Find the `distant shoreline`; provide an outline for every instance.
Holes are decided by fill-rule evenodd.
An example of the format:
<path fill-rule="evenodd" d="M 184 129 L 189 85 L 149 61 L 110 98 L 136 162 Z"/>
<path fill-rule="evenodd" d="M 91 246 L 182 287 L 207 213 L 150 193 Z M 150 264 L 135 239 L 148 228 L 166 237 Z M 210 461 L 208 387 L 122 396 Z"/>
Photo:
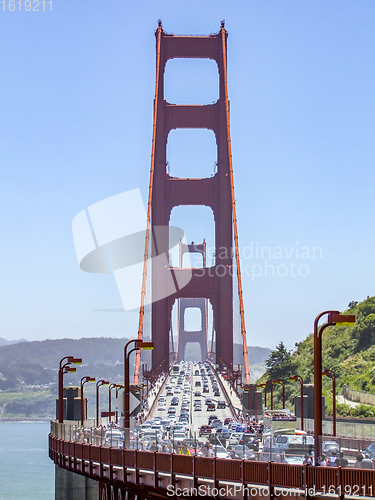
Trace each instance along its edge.
<path fill-rule="evenodd" d="M 35 418 L 29 418 L 31 419 L 26 418 L 22 419 L 18 418 L 11 419 L 13 418 L 0 418 L 0 423 L 48 423 L 53 419 L 39 418 L 41 419 Z"/>

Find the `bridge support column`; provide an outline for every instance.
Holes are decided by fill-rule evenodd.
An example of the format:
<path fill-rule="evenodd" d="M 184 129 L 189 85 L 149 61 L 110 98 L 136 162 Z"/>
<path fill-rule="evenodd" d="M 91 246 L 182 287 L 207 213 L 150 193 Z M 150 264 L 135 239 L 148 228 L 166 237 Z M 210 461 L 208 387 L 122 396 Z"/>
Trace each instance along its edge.
<path fill-rule="evenodd" d="M 55 470 L 55 500 L 99 500 L 99 483 L 96 481 L 62 468 L 56 465 Z"/>

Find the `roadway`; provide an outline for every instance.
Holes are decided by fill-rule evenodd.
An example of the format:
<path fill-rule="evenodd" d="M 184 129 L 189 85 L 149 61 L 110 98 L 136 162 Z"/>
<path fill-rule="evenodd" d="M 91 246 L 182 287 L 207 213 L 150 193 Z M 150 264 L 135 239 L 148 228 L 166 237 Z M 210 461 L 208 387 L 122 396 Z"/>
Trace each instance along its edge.
<path fill-rule="evenodd" d="M 172 368 L 171 373 L 165 380 L 158 396 L 158 400 L 151 410 L 149 420 L 160 416 L 163 420 L 168 419 L 168 410 L 172 407 L 176 409 L 176 422 L 178 422 L 181 413 L 182 399 L 184 395 L 184 391 L 190 391 L 190 394 L 185 393 L 189 398 L 189 408 L 188 412 L 190 434 L 193 438 L 195 432 L 199 437 L 199 430 L 202 425 L 207 425 L 209 416 L 215 414 L 223 423 L 225 418 L 233 416 L 229 407 L 230 402 L 225 390 L 223 391 L 221 385 L 217 379 L 215 372 L 211 368 L 211 372 L 214 376 L 219 388 L 220 396 L 214 396 L 213 385 L 204 365 L 199 365 L 198 363 L 186 362 L 179 364 L 180 370 L 185 369 L 182 384 L 178 386 L 177 383 L 179 375 L 174 373 Z M 205 370 L 208 384 L 208 392 L 203 392 L 203 382 L 200 370 L 203 366 Z M 215 411 L 207 411 L 206 400 L 208 396 L 215 404 Z M 158 410 L 158 402 L 165 397 L 166 405 L 165 410 Z M 217 401 L 225 401 L 227 407 L 220 409 L 217 408 Z M 195 410 L 194 401 L 201 401 L 201 410 Z M 171 403 L 173 397 L 178 397 L 178 404 L 171 407 Z M 167 395 L 167 386 L 172 387 L 173 395 Z M 191 375 L 187 374 L 189 365 L 191 368 Z M 196 391 L 200 391 L 200 396 L 196 395 Z M 199 375 L 196 375 L 196 371 L 199 371 Z M 181 387 L 180 391 L 176 388 Z"/>

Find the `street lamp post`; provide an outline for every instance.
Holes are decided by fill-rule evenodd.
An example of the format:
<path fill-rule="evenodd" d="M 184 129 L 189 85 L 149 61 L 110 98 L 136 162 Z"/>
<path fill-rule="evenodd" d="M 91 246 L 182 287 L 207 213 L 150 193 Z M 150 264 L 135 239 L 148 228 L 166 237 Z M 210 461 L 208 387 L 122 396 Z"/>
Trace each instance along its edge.
<path fill-rule="evenodd" d="M 109 418 L 110 420 L 108 421 L 111 421 L 111 393 L 112 389 L 117 387 L 117 384 L 113 383 L 109 385 Z"/>
<path fill-rule="evenodd" d="M 130 391 L 129 358 L 131 353 L 139 349 L 148 349 L 152 350 L 154 346 L 154 342 L 144 342 L 138 339 L 134 339 L 127 342 L 124 348 L 124 416 L 125 438 L 125 448 L 129 448 L 130 436 L 129 437 L 130 423 Z M 134 343 L 134 348 L 127 352 L 128 347 L 131 343 Z"/>
<path fill-rule="evenodd" d="M 88 376 L 81 378 L 81 424 L 83 427 L 84 421 L 84 405 L 83 388 L 84 384 L 88 382 L 95 382 L 96 379 Z"/>
<path fill-rule="evenodd" d="M 63 408 L 63 374 L 71 372 L 76 372 L 76 367 L 70 367 L 71 364 L 82 364 L 82 358 L 76 358 L 73 356 L 68 356 L 61 359 L 59 365 L 58 382 L 59 404 L 59 423 L 63 423 L 63 417 L 64 413 Z"/>
<path fill-rule="evenodd" d="M 278 383 L 282 384 L 282 399 L 283 403 L 282 404 L 282 408 L 285 409 L 285 380 L 281 379 L 274 379 L 276 380 L 272 380 L 272 384 L 276 384 Z"/>
<path fill-rule="evenodd" d="M 299 381 L 300 383 L 300 397 L 301 401 L 300 405 L 301 409 L 301 429 L 303 432 L 304 428 L 304 399 L 303 401 L 304 393 L 303 379 L 302 377 L 298 375 L 293 375 L 295 376 L 289 377 L 289 381 Z"/>
<path fill-rule="evenodd" d="M 334 371 L 330 369 L 327 369 L 322 372 L 322 376 L 327 376 L 332 379 L 332 385 L 333 405 L 333 436 L 336 436 L 336 375 Z"/>
<path fill-rule="evenodd" d="M 355 315 L 344 315 L 337 311 L 324 311 L 315 318 L 314 325 L 314 395 L 314 424 L 315 454 L 315 462 L 317 465 L 317 460 L 321 453 L 322 420 L 322 333 L 328 326 L 332 326 L 338 324 L 351 324 L 355 323 Z M 327 322 L 318 328 L 319 321 L 322 316 L 328 314 Z"/>
<path fill-rule="evenodd" d="M 109 382 L 102 379 L 96 382 L 96 425 L 99 426 L 99 387 L 103 385 L 109 385 Z"/>
<path fill-rule="evenodd" d="M 270 385 L 270 393 L 271 405 L 270 409 L 273 410 L 273 385 L 272 381 L 270 381 L 266 382 Z"/>

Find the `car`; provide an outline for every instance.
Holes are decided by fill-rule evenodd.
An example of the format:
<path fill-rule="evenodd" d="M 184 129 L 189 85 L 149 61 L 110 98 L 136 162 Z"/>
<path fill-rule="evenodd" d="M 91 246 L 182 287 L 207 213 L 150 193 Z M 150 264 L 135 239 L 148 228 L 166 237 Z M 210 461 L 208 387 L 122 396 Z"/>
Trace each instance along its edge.
<path fill-rule="evenodd" d="M 174 423 L 171 427 L 170 433 L 171 432 L 186 432 L 186 426 L 184 424 L 178 423 Z"/>
<path fill-rule="evenodd" d="M 216 420 L 216 419 L 211 421 L 211 425 L 213 428 L 217 428 L 222 427 L 222 424 L 220 420 Z"/>
<path fill-rule="evenodd" d="M 200 375 L 199 370 L 195 370 L 195 371 L 194 375 L 197 376 L 199 376 Z"/>
<path fill-rule="evenodd" d="M 243 424 L 238 424 L 235 430 L 235 432 L 245 432 L 247 428 L 247 426 Z"/>
<path fill-rule="evenodd" d="M 203 386 L 203 393 L 208 393 L 209 391 L 209 390 L 208 386 Z"/>
<path fill-rule="evenodd" d="M 375 458 L 375 442 L 367 446 L 362 452 L 363 455 L 369 454 L 370 458 L 371 459 Z"/>
<path fill-rule="evenodd" d="M 328 462 L 330 466 L 334 466 L 335 464 L 334 463 L 339 455 L 340 451 L 341 451 L 340 446 L 337 442 L 333 441 L 327 441 L 322 443 L 322 453 L 326 455 L 328 458 Z"/>
<path fill-rule="evenodd" d="M 177 442 L 178 444 L 180 443 L 182 444 L 184 440 L 185 438 L 186 440 L 186 434 L 183 432 L 177 432 L 173 434 L 170 439 L 175 443 Z"/>
<path fill-rule="evenodd" d="M 220 397 L 221 395 L 219 390 L 215 390 L 217 391 L 214 391 L 214 396 L 216 397 Z"/>
<path fill-rule="evenodd" d="M 153 426 L 152 425 L 150 422 L 146 422 L 140 426 L 141 430 L 144 431 L 149 429 Z"/>
<path fill-rule="evenodd" d="M 230 445 L 227 447 L 227 451 L 229 452 L 232 459 L 240 459 L 251 460 L 255 460 L 256 458 L 255 454 L 250 451 L 246 446 L 234 445 Z"/>
<path fill-rule="evenodd" d="M 201 391 L 195 391 L 194 396 L 196 397 L 200 397 L 201 395 Z"/>
<path fill-rule="evenodd" d="M 217 404 L 217 408 L 220 409 L 224 409 L 226 408 L 226 404 L 225 401 L 219 401 Z"/>
<path fill-rule="evenodd" d="M 171 406 L 168 410 L 168 414 L 174 414 L 176 413 L 176 409 L 175 408 L 171 408 Z"/>
<path fill-rule="evenodd" d="M 215 411 L 216 407 L 217 406 L 213 403 L 208 403 L 207 406 L 207 411 Z"/>
<path fill-rule="evenodd" d="M 168 389 L 166 392 L 166 396 L 173 396 L 173 392 L 172 389 Z"/>
<path fill-rule="evenodd" d="M 203 436 L 204 435 L 210 435 L 212 433 L 212 429 L 211 426 L 207 425 L 202 425 L 200 428 L 199 433 L 199 437 Z"/>
<path fill-rule="evenodd" d="M 166 406 L 165 404 L 163 405 L 158 405 L 157 411 L 158 410 L 159 411 L 164 411 L 166 410 Z"/>
<path fill-rule="evenodd" d="M 247 433 L 243 433 L 241 438 L 239 441 L 239 445 L 244 445 L 248 447 L 250 449 L 255 451 L 259 451 L 259 445 L 260 439 L 257 438 L 255 434 Z"/>
<path fill-rule="evenodd" d="M 226 419 L 225 417 L 224 424 L 224 425 L 228 425 L 232 420 L 233 422 L 233 418 L 229 417 L 227 417 Z"/>
<path fill-rule="evenodd" d="M 239 442 L 242 437 L 242 433 L 240 433 L 232 432 L 232 433 L 229 438 L 229 445 L 235 445 L 239 444 Z"/>
<path fill-rule="evenodd" d="M 210 415 L 208 418 L 209 423 L 214 420 L 219 420 L 218 416 L 216 415 Z"/>
<path fill-rule="evenodd" d="M 214 453 L 214 456 L 218 458 L 230 458 L 230 454 L 228 452 L 223 446 L 215 444 L 216 445 L 213 445 L 212 449 Z"/>
<path fill-rule="evenodd" d="M 195 383 L 195 387 L 201 387 L 201 382 L 200 381 L 196 381 Z"/>
<path fill-rule="evenodd" d="M 104 446 L 123 448 L 124 446 L 125 437 L 124 432 L 123 432 L 118 429 L 111 429 L 106 431 L 105 436 L 104 442 Z"/>
<path fill-rule="evenodd" d="M 195 411 L 202 411 L 202 406 L 198 405 L 195 405 L 194 410 Z"/>
<path fill-rule="evenodd" d="M 217 433 L 218 432 L 220 433 L 220 437 L 221 436 L 225 439 L 229 439 L 229 438 L 231 434 L 231 432 L 225 427 L 221 429 L 220 432 L 219 431 L 219 429 L 217 429 Z"/>

